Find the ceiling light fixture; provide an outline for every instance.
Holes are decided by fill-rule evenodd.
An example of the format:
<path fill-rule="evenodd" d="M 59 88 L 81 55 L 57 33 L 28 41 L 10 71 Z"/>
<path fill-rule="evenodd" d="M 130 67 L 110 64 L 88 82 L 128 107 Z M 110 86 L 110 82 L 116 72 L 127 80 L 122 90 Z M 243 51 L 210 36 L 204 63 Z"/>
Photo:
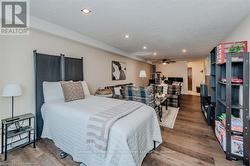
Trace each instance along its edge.
<path fill-rule="evenodd" d="M 188 51 L 186 49 L 182 49 L 182 53 L 186 53 Z"/>
<path fill-rule="evenodd" d="M 129 34 L 126 34 L 125 37 L 125 39 L 128 39 L 130 37 Z"/>
<path fill-rule="evenodd" d="M 157 52 L 153 52 L 153 55 L 156 56 L 157 54 Z"/>
<path fill-rule="evenodd" d="M 91 10 L 86 8 L 85 8 L 81 10 L 82 13 L 86 15 L 90 14 L 91 12 Z"/>
<path fill-rule="evenodd" d="M 143 49 L 146 50 L 148 48 L 145 46 L 143 46 Z"/>
<path fill-rule="evenodd" d="M 164 62 L 161 64 L 165 65 L 168 63 Z"/>

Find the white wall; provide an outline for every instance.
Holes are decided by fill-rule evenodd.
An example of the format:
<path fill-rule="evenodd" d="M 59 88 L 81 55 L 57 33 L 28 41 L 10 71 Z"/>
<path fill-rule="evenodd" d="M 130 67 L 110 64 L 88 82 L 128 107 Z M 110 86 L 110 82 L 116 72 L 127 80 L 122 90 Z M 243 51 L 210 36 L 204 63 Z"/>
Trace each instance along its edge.
<path fill-rule="evenodd" d="M 234 31 L 223 40 L 223 42 L 240 41 L 248 41 L 248 52 L 250 52 L 250 13 L 238 26 Z M 250 97 L 249 95 L 249 99 L 250 101 Z M 250 113 L 250 110 L 249 111 Z"/>
<path fill-rule="evenodd" d="M 139 71 L 143 69 L 150 75 L 150 65 L 148 64 L 109 53 L 83 45 L 79 43 L 66 39 L 47 34 L 39 31 L 32 30 L 28 36 L 0 36 L 0 93 L 4 85 L 10 83 L 21 83 L 23 90 L 23 95 L 16 98 L 16 109 L 15 114 L 17 115 L 30 112 L 35 112 L 34 80 L 33 65 L 33 50 L 37 50 L 38 52 L 58 55 L 63 52 L 67 56 L 76 57 L 80 57 L 84 56 L 84 75 L 85 79 L 89 85 L 90 91 L 93 93 L 99 87 L 116 84 L 132 82 L 137 84 L 143 84 L 139 77 Z M 126 62 L 127 66 L 127 80 L 123 81 L 111 81 L 111 60 Z M 0 97 L 0 119 L 8 117 L 11 115 L 10 110 L 10 99 L 6 98 Z"/>
<path fill-rule="evenodd" d="M 187 66 L 192 68 L 192 91 L 195 91 L 196 93 L 196 88 L 198 85 L 199 87 L 201 83 L 204 83 L 205 79 L 204 63 L 205 65 L 204 59 L 200 59 L 196 60 L 190 61 L 187 63 Z M 204 72 L 201 72 L 202 71 Z"/>
<path fill-rule="evenodd" d="M 183 77 L 183 83 L 182 92 L 183 94 L 187 94 L 187 63 L 186 61 L 177 61 L 176 63 L 172 63 L 168 64 L 165 65 L 161 64 L 156 65 L 156 69 L 157 71 L 161 71 L 164 76 L 169 77 Z"/>
<path fill-rule="evenodd" d="M 250 15 L 248 15 L 238 26 L 233 32 L 232 30 L 232 33 L 223 40 L 223 42 L 240 41 L 248 41 L 248 50 L 250 53 L 250 46 L 249 48 L 250 44 Z"/>
<path fill-rule="evenodd" d="M 211 65 L 210 67 L 211 63 L 210 60 L 210 56 L 207 56 L 204 60 L 204 71 L 205 75 L 209 76 L 211 72 Z"/>
<path fill-rule="evenodd" d="M 222 42 L 226 42 L 243 41 L 248 41 L 248 50 L 250 53 L 250 14 L 249 14 L 230 34 L 221 41 Z M 207 75 L 210 75 L 210 65 L 206 66 L 206 68 L 205 68 Z M 210 64 L 210 57 L 208 56 L 205 63 Z M 208 54 L 209 56 L 209 53 Z"/>

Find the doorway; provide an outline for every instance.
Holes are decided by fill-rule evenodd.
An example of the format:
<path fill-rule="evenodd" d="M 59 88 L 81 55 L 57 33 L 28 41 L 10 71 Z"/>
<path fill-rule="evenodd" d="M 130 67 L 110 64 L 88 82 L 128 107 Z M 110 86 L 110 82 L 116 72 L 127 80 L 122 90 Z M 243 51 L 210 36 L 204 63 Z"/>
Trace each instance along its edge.
<path fill-rule="evenodd" d="M 192 91 L 192 67 L 188 67 L 188 90 L 191 91 Z"/>

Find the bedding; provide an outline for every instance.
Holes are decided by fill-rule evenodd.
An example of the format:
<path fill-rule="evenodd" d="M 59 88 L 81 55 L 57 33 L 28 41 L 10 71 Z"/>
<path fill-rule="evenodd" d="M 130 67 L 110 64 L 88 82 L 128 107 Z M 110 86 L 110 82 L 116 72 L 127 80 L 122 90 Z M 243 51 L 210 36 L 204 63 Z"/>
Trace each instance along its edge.
<path fill-rule="evenodd" d="M 87 84 L 86 81 L 81 81 L 84 93 L 85 96 L 89 96 L 90 94 L 90 92 Z"/>
<path fill-rule="evenodd" d="M 63 91 L 64 97 L 65 102 L 68 102 L 76 100 L 84 99 L 85 96 L 84 95 L 83 87 L 81 82 L 67 82 L 61 81 L 61 86 Z"/>
<path fill-rule="evenodd" d="M 128 102 L 118 105 L 107 110 L 105 110 L 94 115 L 89 118 L 87 128 L 87 143 L 91 145 L 91 149 L 104 154 L 104 156 L 107 150 L 108 142 L 108 141 L 110 130 L 113 124 L 119 119 L 135 111 L 144 105 L 138 102 L 132 102 L 128 101 Z"/>
<path fill-rule="evenodd" d="M 131 101 L 135 101 L 143 103 L 153 108 L 155 108 L 155 99 L 154 90 L 153 86 L 141 87 L 130 86 L 126 86 L 124 90 L 125 98 L 126 100 Z"/>
<path fill-rule="evenodd" d="M 49 102 L 54 100 L 63 99 L 64 97 L 60 82 L 50 82 L 44 81 L 43 84 L 43 90 L 44 100 L 45 102 Z"/>
<path fill-rule="evenodd" d="M 44 81 L 43 84 L 43 91 L 44 101 L 45 103 L 56 100 L 64 99 L 64 96 L 62 87 L 60 82 L 52 82 Z M 82 86 L 84 94 L 84 96 L 89 96 L 90 94 L 86 81 L 81 81 Z M 69 82 L 73 82 L 72 80 L 70 81 L 62 81 L 65 83 Z"/>
<path fill-rule="evenodd" d="M 72 156 L 74 161 L 81 162 L 89 166 L 97 166 L 101 165 L 106 166 L 138 166 L 142 164 L 143 159 L 148 152 L 153 149 L 154 145 L 153 141 L 156 141 L 156 146 L 158 146 L 162 141 L 160 129 L 156 114 L 153 108 L 145 105 L 125 116 L 117 120 L 110 129 L 109 133 L 109 137 L 107 145 L 107 150 L 104 158 L 102 154 L 91 151 L 91 145 L 86 143 L 87 139 L 87 126 L 89 118 L 96 114 L 112 108 L 126 103 L 127 101 L 106 98 L 94 96 L 89 96 L 82 100 L 78 100 L 70 102 L 64 102 L 63 99 L 55 100 L 45 103 L 42 107 L 42 116 L 44 121 L 44 125 L 42 134 L 42 138 L 48 138 L 53 140 L 56 146 Z"/>

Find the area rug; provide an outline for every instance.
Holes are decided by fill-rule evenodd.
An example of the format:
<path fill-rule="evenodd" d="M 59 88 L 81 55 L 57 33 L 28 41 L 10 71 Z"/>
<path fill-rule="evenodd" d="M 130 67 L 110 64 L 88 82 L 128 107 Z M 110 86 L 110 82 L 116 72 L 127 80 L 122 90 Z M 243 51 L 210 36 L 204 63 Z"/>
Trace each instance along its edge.
<path fill-rule="evenodd" d="M 162 116 L 162 122 L 160 122 L 160 124 L 161 126 L 173 129 L 174 127 L 175 121 L 177 117 L 179 110 L 179 108 L 169 107 L 168 108 L 166 111 L 165 107 L 163 107 Z"/>

